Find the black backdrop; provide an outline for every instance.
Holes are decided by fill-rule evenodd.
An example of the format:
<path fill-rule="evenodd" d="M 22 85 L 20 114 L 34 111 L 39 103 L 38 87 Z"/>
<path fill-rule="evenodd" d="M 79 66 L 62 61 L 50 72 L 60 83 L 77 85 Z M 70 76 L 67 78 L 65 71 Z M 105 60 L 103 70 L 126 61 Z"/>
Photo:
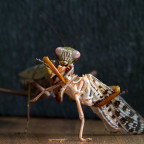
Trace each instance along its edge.
<path fill-rule="evenodd" d="M 75 64 L 75 73 L 79 74 L 79 75 L 87 73 L 95 68 L 98 72 L 97 77 L 102 81 L 108 85 L 113 85 L 118 84 L 122 90 L 128 89 L 129 92 L 123 96 L 129 104 L 135 108 L 138 112 L 144 116 L 144 56 L 144 10 L 143 12 L 144 5 L 144 1 L 140 0 L 84 0 L 67 0 L 69 1 L 61 0 L 25 0 L 21 1 L 17 0 L 1 0 L 0 3 L 0 87 L 20 90 L 19 79 L 17 74 L 27 68 L 36 64 L 35 58 L 41 58 L 46 55 L 52 58 L 55 48 L 62 45 L 52 30 L 40 19 L 40 15 L 43 15 L 55 28 L 62 36 L 68 46 L 71 46 L 72 41 L 78 36 L 79 36 L 85 31 L 88 26 L 94 25 L 75 46 L 81 53 L 81 58 Z M 34 104 L 32 104 L 31 113 L 33 116 L 54 117 L 74 118 L 78 116 L 75 103 L 72 102 L 65 98 L 63 103 L 57 103 L 55 99 L 40 100 Z M 0 115 L 7 115 L 24 116 L 26 113 L 26 102 L 25 98 L 18 96 L 8 95 L 0 93 Z M 92 118 L 96 117 L 89 108 L 84 107 L 85 115 L 88 118 Z"/>

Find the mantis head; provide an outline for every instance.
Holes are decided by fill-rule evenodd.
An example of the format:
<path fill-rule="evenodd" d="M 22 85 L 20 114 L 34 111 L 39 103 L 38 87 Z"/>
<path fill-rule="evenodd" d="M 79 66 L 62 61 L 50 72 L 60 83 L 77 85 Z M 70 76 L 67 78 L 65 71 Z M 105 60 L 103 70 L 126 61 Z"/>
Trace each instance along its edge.
<path fill-rule="evenodd" d="M 80 56 L 80 52 L 70 47 L 57 47 L 55 51 L 59 61 L 59 64 L 63 66 L 66 66 L 72 63 L 77 60 Z M 66 82 L 64 78 L 55 66 L 49 59 L 48 57 L 43 57 L 43 60 L 42 61 L 38 59 L 37 60 L 43 63 L 47 66 L 50 67 L 51 71 L 52 70 L 65 84 Z"/>
<path fill-rule="evenodd" d="M 59 61 L 60 65 L 64 66 L 68 66 L 67 65 L 72 63 L 77 60 L 80 56 L 80 52 L 70 47 L 57 47 L 55 51 L 56 54 Z"/>

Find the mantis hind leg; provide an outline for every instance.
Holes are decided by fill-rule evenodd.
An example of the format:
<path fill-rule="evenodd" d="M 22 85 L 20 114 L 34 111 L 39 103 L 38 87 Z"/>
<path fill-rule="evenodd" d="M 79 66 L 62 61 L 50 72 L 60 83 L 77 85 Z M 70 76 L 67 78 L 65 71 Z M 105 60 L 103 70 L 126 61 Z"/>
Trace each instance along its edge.
<path fill-rule="evenodd" d="M 25 133 L 27 133 L 29 129 L 29 125 L 30 117 L 30 102 L 29 104 L 31 93 L 31 81 L 28 85 L 28 91 L 27 104 L 27 121 L 25 131 Z"/>
<path fill-rule="evenodd" d="M 30 115 L 30 105 L 31 101 L 30 103 L 31 98 L 30 100 L 31 96 L 31 89 L 32 85 L 36 87 L 37 88 L 42 92 L 46 89 L 33 80 L 31 80 L 28 84 L 28 91 L 27 104 L 27 121 L 25 131 L 25 133 L 27 133 L 29 129 Z M 51 96 L 51 93 L 47 91 L 46 91 L 42 94 L 44 94 L 48 97 Z"/>

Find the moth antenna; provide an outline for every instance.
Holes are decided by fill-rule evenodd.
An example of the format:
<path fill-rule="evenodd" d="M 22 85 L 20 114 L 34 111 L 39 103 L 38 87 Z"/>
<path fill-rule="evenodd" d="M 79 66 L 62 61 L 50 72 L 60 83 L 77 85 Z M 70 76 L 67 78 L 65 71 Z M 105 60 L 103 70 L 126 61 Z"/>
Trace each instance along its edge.
<path fill-rule="evenodd" d="M 64 41 L 60 35 L 56 30 L 49 22 L 49 21 L 45 19 L 41 14 L 40 17 L 53 31 L 53 33 L 54 31 L 60 41 L 62 42 L 63 46 L 65 46 L 65 42 Z"/>
<path fill-rule="evenodd" d="M 123 91 L 118 95 L 122 95 L 127 93 L 128 91 L 129 90 L 125 90 Z"/>
<path fill-rule="evenodd" d="M 86 35 L 86 33 L 88 33 L 90 29 L 94 26 L 95 26 L 95 22 L 94 24 L 90 26 L 78 37 L 72 42 L 72 47 L 74 47 L 74 46 L 80 39 Z"/>

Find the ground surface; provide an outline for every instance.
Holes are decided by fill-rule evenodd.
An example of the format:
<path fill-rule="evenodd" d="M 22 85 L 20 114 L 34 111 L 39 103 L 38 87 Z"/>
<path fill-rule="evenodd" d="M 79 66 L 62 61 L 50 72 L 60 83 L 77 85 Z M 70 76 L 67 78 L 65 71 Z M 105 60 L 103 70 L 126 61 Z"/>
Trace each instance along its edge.
<path fill-rule="evenodd" d="M 80 125 L 80 121 L 78 120 L 57 119 L 48 119 L 32 118 L 31 121 L 30 128 L 30 132 L 27 134 L 19 134 L 16 132 L 22 132 L 24 129 L 26 120 L 23 118 L 2 117 L 1 117 L 0 120 L 0 144 L 46 144 L 50 143 L 55 144 L 53 143 L 58 143 L 60 142 L 53 141 L 55 142 L 48 142 L 49 137 L 50 138 L 65 139 L 61 143 L 81 143 L 78 138 L 79 129 Z M 113 134 L 113 135 L 106 132 L 104 127 L 101 121 L 95 120 L 87 120 L 86 123 L 84 131 L 84 137 L 91 137 L 94 139 L 88 143 L 105 144 L 143 144 L 144 142 L 144 135 L 127 135 Z"/>

